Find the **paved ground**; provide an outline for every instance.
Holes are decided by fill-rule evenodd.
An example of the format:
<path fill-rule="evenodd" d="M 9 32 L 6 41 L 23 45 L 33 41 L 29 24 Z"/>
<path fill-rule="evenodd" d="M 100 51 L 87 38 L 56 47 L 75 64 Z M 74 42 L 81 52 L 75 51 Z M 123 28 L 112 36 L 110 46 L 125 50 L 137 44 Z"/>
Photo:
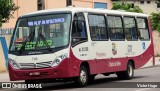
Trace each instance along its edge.
<path fill-rule="evenodd" d="M 41 90 L 49 90 L 56 91 L 54 90 L 63 91 L 65 90 L 70 91 L 107 91 L 126 91 L 158 91 L 160 90 L 160 65 L 152 67 L 150 67 L 142 69 L 136 70 L 135 69 L 135 74 L 134 79 L 130 80 L 118 80 L 115 74 L 105 77 L 107 76 L 100 75 L 96 76 L 95 82 L 94 80 L 91 84 L 89 84 L 84 88 L 76 88 L 73 82 L 65 83 L 54 83 L 42 84 L 42 88 L 43 87 Z M 158 86 L 159 88 L 138 88 L 137 84 L 151 84 L 153 86 Z M 15 91 L 19 90 L 20 91 L 24 91 L 28 89 L 0 89 L 0 90 L 9 91 L 13 90 Z M 22 81 L 21 83 L 23 83 Z M 39 90 L 41 89 L 37 89 Z M 155 83 L 156 82 L 158 83 Z"/>
<path fill-rule="evenodd" d="M 90 84 L 84 88 L 76 88 L 76 87 L 73 82 L 65 83 L 56 83 L 42 84 L 42 88 L 43 87 L 41 90 L 49 90 L 56 91 L 54 90 L 63 91 L 65 90 L 70 91 L 118 91 L 116 90 L 121 91 L 160 91 L 160 69 L 160 65 L 158 64 L 157 63 L 160 63 L 160 61 L 158 61 L 156 64 L 156 66 L 149 67 L 141 69 L 135 70 L 135 74 L 134 79 L 130 80 L 118 80 L 116 76 L 116 75 L 113 74 L 109 76 L 105 76 L 101 75 L 96 76 L 96 77 L 95 81 Z M 9 81 L 9 77 L 7 73 L 1 73 L 0 76 L 0 82 L 7 82 Z M 139 88 L 138 89 L 137 84 L 150 84 L 154 86 L 156 86 L 156 84 L 159 88 Z M 24 91 L 28 89 L 0 89 L 0 90 L 9 91 L 13 90 L 15 91 L 19 90 L 20 91 Z M 158 82 L 156 83 L 149 83 L 151 82 Z M 158 59 L 160 58 L 156 58 L 156 60 L 160 60 Z M 22 80 L 21 83 L 24 83 Z M 147 83 L 142 83 L 145 82 Z M 37 89 L 39 90 L 41 89 Z"/>

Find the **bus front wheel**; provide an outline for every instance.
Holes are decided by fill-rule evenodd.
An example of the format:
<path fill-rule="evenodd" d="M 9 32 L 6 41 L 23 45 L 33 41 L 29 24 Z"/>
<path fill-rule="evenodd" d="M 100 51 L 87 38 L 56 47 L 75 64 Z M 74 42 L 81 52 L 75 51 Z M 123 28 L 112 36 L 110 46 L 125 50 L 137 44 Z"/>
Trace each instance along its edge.
<path fill-rule="evenodd" d="M 134 74 L 134 70 L 133 63 L 129 61 L 127 65 L 127 67 L 126 71 L 116 72 L 118 73 L 116 73 L 119 79 L 124 79 L 129 80 L 133 78 Z"/>
<path fill-rule="evenodd" d="M 77 77 L 75 81 L 76 83 L 79 87 L 83 87 L 87 85 L 88 81 L 88 72 L 85 66 L 81 66 L 80 68 L 80 72 L 78 77 Z"/>

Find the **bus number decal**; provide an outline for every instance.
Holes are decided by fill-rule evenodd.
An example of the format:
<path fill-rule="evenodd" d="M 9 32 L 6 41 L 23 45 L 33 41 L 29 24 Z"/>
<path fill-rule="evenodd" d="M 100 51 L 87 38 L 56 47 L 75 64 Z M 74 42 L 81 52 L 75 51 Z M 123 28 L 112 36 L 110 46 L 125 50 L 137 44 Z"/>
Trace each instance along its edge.
<path fill-rule="evenodd" d="M 81 47 L 83 48 L 79 48 L 79 52 L 81 52 L 88 51 L 88 47 Z"/>

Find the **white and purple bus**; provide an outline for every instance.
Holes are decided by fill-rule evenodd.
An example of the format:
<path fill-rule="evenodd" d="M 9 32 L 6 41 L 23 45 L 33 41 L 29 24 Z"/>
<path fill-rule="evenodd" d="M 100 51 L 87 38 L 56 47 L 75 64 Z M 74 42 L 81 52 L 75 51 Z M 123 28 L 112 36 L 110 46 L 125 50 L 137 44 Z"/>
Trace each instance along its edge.
<path fill-rule="evenodd" d="M 97 74 L 102 74 L 107 75 L 115 73 L 119 79 L 132 79 L 134 75 L 134 69 L 140 68 L 145 66 L 150 62 L 154 63 L 154 55 L 152 35 L 152 31 L 150 25 L 149 16 L 145 14 L 137 13 L 126 12 L 111 10 L 101 9 L 81 8 L 69 7 L 63 9 L 43 10 L 21 16 L 17 21 L 12 38 L 10 43 L 9 52 L 9 75 L 11 81 L 19 80 L 23 80 L 27 83 L 43 82 L 44 81 L 48 82 L 52 81 L 53 82 L 58 80 L 63 81 L 73 80 L 81 86 L 85 86 L 88 82 L 93 80 Z"/>

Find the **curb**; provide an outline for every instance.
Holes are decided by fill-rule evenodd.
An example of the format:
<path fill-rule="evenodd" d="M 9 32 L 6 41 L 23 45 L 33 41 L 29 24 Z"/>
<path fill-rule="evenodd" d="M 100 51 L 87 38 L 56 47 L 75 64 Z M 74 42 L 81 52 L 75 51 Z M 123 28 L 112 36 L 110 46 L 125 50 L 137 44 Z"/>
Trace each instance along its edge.
<path fill-rule="evenodd" d="M 160 64 L 156 64 L 158 65 L 147 66 L 149 67 L 139 68 L 141 69 L 152 68 L 156 67 L 160 67 Z"/>

